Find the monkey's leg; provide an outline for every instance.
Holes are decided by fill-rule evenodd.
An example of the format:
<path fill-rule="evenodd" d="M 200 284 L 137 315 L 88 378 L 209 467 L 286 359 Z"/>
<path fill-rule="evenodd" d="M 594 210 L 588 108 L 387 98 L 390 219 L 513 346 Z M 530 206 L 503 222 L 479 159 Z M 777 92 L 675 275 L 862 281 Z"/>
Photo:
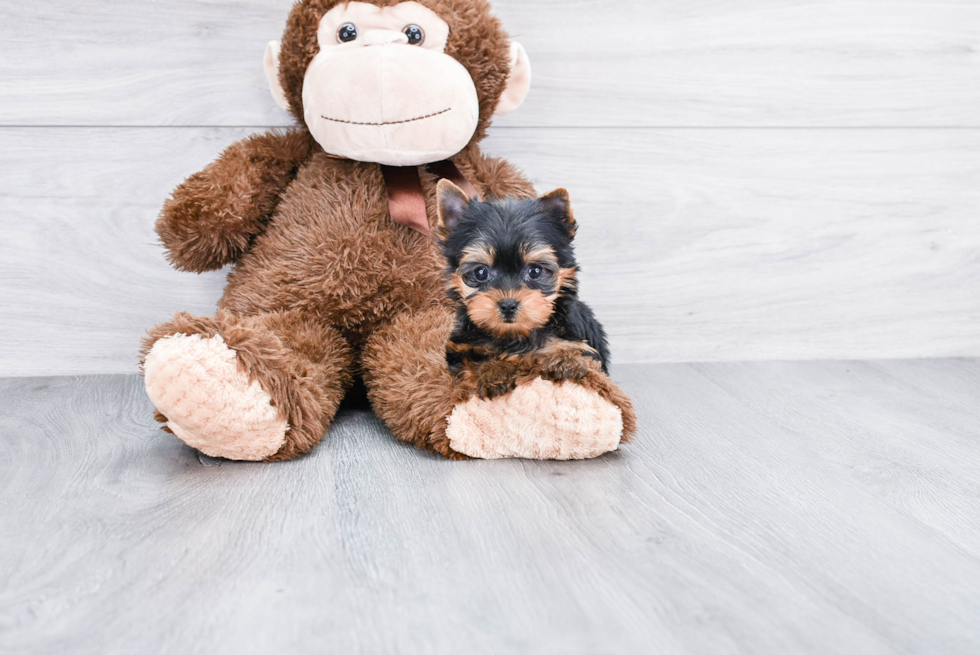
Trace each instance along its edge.
<path fill-rule="evenodd" d="M 630 401 L 605 375 L 592 371 L 580 382 L 555 383 L 532 375 L 519 376 L 517 388 L 505 395 L 489 399 L 479 399 L 471 385 L 463 384 L 447 370 L 445 354 L 446 343 L 453 322 L 449 310 L 435 308 L 413 315 L 402 315 L 370 337 L 364 350 L 365 379 L 374 409 L 398 438 L 454 458 L 466 456 L 490 459 L 513 457 L 535 459 L 586 459 L 617 449 L 620 442 L 629 439 L 636 427 Z"/>
<path fill-rule="evenodd" d="M 452 449 L 446 436 L 447 418 L 457 403 L 469 396 L 448 368 L 446 350 L 453 323 L 452 312 L 443 308 L 433 308 L 416 314 L 406 314 L 374 332 L 365 345 L 362 357 L 364 379 L 373 408 L 398 438 L 420 447 L 429 448 L 449 458 L 461 459 L 466 457 Z"/>
<path fill-rule="evenodd" d="M 291 459 L 308 451 L 322 439 L 351 380 L 352 355 L 348 344 L 334 328 L 320 324 L 299 312 L 272 313 L 241 317 L 220 310 L 214 318 L 201 318 L 178 312 L 171 321 L 154 328 L 144 342 L 143 365 L 147 392 L 157 409 L 157 419 L 187 444 L 211 456 L 250 461 Z"/>

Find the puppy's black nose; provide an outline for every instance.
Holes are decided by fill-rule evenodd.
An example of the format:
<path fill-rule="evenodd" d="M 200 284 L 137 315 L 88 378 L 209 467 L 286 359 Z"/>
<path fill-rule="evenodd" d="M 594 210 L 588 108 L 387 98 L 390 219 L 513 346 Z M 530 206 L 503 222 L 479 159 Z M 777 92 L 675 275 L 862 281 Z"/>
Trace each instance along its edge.
<path fill-rule="evenodd" d="M 512 319 L 516 314 L 519 306 L 519 302 L 518 300 L 510 298 L 499 300 L 498 307 L 501 314 L 505 319 Z"/>

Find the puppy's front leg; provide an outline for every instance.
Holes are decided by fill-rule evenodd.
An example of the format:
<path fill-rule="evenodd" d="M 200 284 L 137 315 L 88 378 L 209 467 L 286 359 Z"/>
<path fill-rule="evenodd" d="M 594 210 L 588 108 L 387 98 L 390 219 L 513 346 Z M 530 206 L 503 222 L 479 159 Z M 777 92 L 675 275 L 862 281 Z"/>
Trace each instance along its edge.
<path fill-rule="evenodd" d="M 515 358 L 500 355 L 482 347 L 450 340 L 446 349 L 447 366 L 464 387 L 468 387 L 482 399 L 492 399 L 503 395 L 514 389 L 520 369 L 518 362 Z"/>
<path fill-rule="evenodd" d="M 592 366 L 600 367 L 598 353 L 586 343 L 554 339 L 527 359 L 529 363 L 542 378 L 557 382 L 569 380 L 578 382 L 587 377 Z"/>
<path fill-rule="evenodd" d="M 515 388 L 521 368 L 518 359 L 511 357 L 497 357 L 478 363 L 473 362 L 468 368 L 472 371 L 473 380 L 476 385 L 476 391 L 478 396 L 483 399 L 492 399 L 507 394 Z"/>
<path fill-rule="evenodd" d="M 450 340 L 447 344 L 446 349 L 446 361 L 448 369 L 452 374 L 457 375 L 461 373 L 468 358 L 467 356 L 471 350 L 471 346 Z"/>

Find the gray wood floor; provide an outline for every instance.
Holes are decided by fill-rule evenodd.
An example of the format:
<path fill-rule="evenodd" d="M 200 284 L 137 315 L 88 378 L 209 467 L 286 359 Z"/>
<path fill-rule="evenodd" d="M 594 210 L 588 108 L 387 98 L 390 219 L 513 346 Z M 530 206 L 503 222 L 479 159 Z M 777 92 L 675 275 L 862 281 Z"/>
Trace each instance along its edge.
<path fill-rule="evenodd" d="M 637 402 L 642 428 L 636 443 L 599 460 L 573 463 L 515 461 L 448 463 L 395 442 L 370 412 L 346 410 L 314 454 L 298 461 L 274 465 L 230 463 L 200 456 L 154 426 L 139 377 L 11 378 L 0 382 L 0 647 L 3 653 L 507 653 L 980 653 L 980 360 L 915 361 L 632 365 L 613 372 Z"/>

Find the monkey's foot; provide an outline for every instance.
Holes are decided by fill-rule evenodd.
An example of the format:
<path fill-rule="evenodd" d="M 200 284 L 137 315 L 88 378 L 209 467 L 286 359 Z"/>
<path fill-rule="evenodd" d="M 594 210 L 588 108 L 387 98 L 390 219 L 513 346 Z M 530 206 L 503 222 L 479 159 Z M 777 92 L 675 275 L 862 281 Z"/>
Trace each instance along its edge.
<path fill-rule="evenodd" d="M 624 437 L 624 418 L 622 410 L 597 392 L 572 382 L 558 384 L 538 378 L 529 383 L 520 385 L 508 395 L 492 399 L 473 398 L 456 406 L 450 416 L 446 435 L 453 450 L 475 458 L 489 459 L 512 458 L 567 460 L 593 458 L 616 449 Z"/>
<path fill-rule="evenodd" d="M 167 420 L 167 427 L 186 444 L 210 456 L 239 460 L 260 461 L 277 453 L 284 443 L 288 425 L 272 405 L 270 396 L 256 380 L 252 380 L 240 369 L 235 351 L 228 348 L 220 334 L 207 339 L 198 334 L 188 335 L 177 334 L 158 340 L 147 355 L 144 365 L 145 384 L 148 395 L 158 410 Z"/>

